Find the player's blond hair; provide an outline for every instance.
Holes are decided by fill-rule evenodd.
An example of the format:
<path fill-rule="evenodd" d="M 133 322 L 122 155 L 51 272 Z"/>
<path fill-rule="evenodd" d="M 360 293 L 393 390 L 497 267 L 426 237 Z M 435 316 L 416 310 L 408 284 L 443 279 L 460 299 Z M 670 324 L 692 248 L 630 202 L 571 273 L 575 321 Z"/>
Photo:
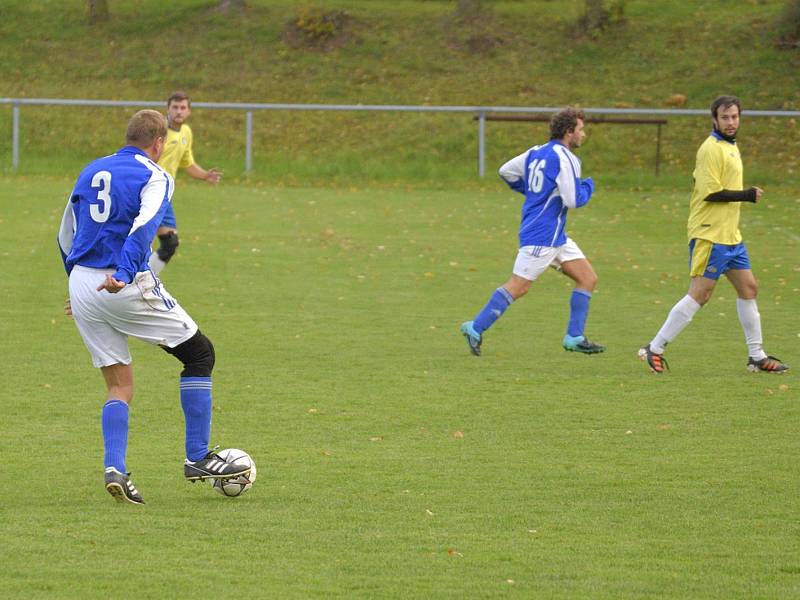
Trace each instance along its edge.
<path fill-rule="evenodd" d="M 140 111 L 133 115 L 128 124 L 126 135 L 126 143 L 143 149 L 150 147 L 157 138 L 166 138 L 167 132 L 167 118 L 156 110 L 145 109 Z"/>

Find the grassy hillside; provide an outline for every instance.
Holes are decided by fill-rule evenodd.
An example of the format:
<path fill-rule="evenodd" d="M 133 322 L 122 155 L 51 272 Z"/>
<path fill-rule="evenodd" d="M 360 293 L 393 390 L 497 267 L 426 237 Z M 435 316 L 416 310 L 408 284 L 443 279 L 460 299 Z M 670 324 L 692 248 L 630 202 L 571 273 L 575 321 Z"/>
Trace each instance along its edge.
<path fill-rule="evenodd" d="M 111 20 L 105 24 L 88 26 L 84 0 L 28 2 L 9 0 L 0 7 L 0 96 L 160 100 L 175 88 L 187 89 L 197 101 L 443 104 L 543 106 L 665 107 L 675 93 L 686 96 L 686 107 L 705 108 L 719 92 L 740 94 L 748 108 L 800 109 L 799 51 L 775 49 L 775 24 L 785 4 L 783 0 L 677 2 L 629 0 L 624 4 L 624 20 L 593 36 L 577 26 L 584 2 L 546 0 L 487 2 L 479 13 L 458 13 L 455 2 L 433 1 L 334 0 L 301 3 L 287 0 L 247 0 L 245 8 L 219 12 L 210 0 L 111 2 Z M 256 114 L 255 176 L 286 183 L 323 184 L 332 180 L 471 181 L 475 176 L 476 126 L 467 115 L 273 112 Z M 117 145 L 129 110 L 25 108 L 23 112 L 22 170 L 61 172 Z M 598 126 L 583 153 L 586 167 L 627 181 L 651 174 L 655 143 L 655 128 Z M 774 182 L 796 174 L 800 146 L 793 121 L 746 121 L 741 144 L 750 175 Z M 243 114 L 197 109 L 193 117 L 199 161 L 225 166 L 230 177 L 242 173 L 244 152 Z M 706 118 L 673 119 L 664 131 L 663 154 L 666 175 L 684 183 L 697 145 L 707 132 Z M 518 125 L 491 124 L 488 131 L 488 169 L 546 135 L 545 125 Z M 10 164 L 10 139 L 0 137 L 0 165 Z M 10 131 L 10 108 L 0 108 L 0 131 Z M 338 16 L 334 27 L 321 20 L 326 12 Z M 783 154 L 774 160 L 776 145 Z"/>

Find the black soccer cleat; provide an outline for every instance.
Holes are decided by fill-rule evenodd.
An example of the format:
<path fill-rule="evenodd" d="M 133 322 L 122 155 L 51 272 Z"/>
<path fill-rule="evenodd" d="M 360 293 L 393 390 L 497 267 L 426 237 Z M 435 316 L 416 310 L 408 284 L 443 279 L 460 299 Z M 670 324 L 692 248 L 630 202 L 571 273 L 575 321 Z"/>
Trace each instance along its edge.
<path fill-rule="evenodd" d="M 747 370 L 750 372 L 766 372 L 780 374 L 789 370 L 788 365 L 784 364 L 781 360 L 773 356 L 768 356 L 760 360 L 749 357 L 747 365 Z"/>
<path fill-rule="evenodd" d="M 638 350 L 638 355 L 641 360 L 647 362 L 648 366 L 653 373 L 657 374 L 661 374 L 665 372 L 665 370 L 669 370 L 669 366 L 663 354 L 659 354 L 652 351 L 649 344 L 648 344 Z"/>
<path fill-rule="evenodd" d="M 144 500 L 130 479 L 129 474 L 122 473 L 112 467 L 108 467 L 105 471 L 105 486 L 107 491 L 120 503 L 129 503 L 139 505 L 144 505 Z"/>
<path fill-rule="evenodd" d="M 204 458 L 197 461 L 190 461 L 186 459 L 184 465 L 184 474 L 186 479 L 193 482 L 208 479 L 225 479 L 248 475 L 251 470 L 250 466 L 235 465 L 226 461 L 213 451 L 211 451 Z"/>

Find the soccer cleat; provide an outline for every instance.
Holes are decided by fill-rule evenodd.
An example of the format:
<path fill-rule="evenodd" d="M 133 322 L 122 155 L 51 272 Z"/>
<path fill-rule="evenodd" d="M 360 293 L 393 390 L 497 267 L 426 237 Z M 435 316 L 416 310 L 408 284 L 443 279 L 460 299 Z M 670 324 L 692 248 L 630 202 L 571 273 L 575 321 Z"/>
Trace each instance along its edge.
<path fill-rule="evenodd" d="M 186 459 L 184 465 L 184 474 L 187 480 L 192 481 L 201 481 L 207 479 L 226 479 L 245 475 L 249 474 L 251 467 L 248 465 L 239 465 L 227 462 L 212 450 L 204 458 L 197 461 L 190 461 Z"/>
<path fill-rule="evenodd" d="M 662 354 L 653 353 L 648 343 L 647 345 L 639 349 L 638 355 L 641 360 L 647 362 L 650 369 L 653 373 L 660 374 L 669 369 L 668 363 Z"/>
<path fill-rule="evenodd" d="M 601 353 L 605 351 L 605 346 L 592 342 L 583 336 L 575 336 L 565 335 L 562 344 L 565 350 L 570 351 L 588 354 Z"/>
<path fill-rule="evenodd" d="M 789 370 L 789 368 L 786 364 L 782 363 L 780 359 L 772 356 L 768 356 L 760 360 L 756 360 L 750 356 L 748 360 L 747 369 L 750 372 L 756 372 L 760 371 L 780 374 Z"/>
<path fill-rule="evenodd" d="M 105 468 L 105 485 L 106 489 L 118 502 L 135 504 L 139 505 L 144 504 L 144 500 L 130 479 L 129 474 L 122 473 L 112 467 Z"/>
<path fill-rule="evenodd" d="M 482 335 L 474 330 L 473 321 L 468 321 L 461 325 L 460 330 L 466 340 L 473 355 L 480 357 L 481 353 Z"/>

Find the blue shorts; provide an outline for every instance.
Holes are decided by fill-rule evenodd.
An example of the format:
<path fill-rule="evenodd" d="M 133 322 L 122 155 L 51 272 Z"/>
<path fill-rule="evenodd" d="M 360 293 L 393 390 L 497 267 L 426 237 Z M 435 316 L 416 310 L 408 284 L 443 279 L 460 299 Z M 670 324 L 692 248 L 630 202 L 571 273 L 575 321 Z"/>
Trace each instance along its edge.
<path fill-rule="evenodd" d="M 744 242 L 734 245 L 717 244 L 707 240 L 699 239 L 692 239 L 689 243 L 689 257 L 690 277 L 700 276 L 710 279 L 717 280 L 723 274 L 731 269 L 738 270 L 751 270 L 749 258 Z"/>
<path fill-rule="evenodd" d="M 167 227 L 177 229 L 177 224 L 175 216 L 172 205 L 172 202 L 169 202 L 159 227 Z"/>

